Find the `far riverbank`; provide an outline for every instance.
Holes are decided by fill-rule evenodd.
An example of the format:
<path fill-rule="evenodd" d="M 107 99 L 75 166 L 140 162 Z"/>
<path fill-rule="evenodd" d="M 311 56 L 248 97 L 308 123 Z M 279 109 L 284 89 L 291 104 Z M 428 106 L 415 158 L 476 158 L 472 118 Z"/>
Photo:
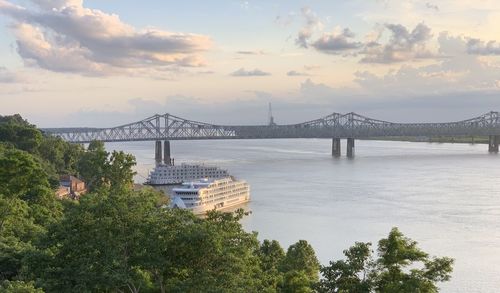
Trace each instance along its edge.
<path fill-rule="evenodd" d="M 389 137 L 375 137 L 364 139 L 366 140 L 389 141 L 395 141 L 418 142 L 443 143 L 456 143 L 477 144 L 488 144 L 489 140 L 488 136 L 461 136 L 447 137 L 443 136 L 437 137 L 423 137 L 401 136 Z"/>

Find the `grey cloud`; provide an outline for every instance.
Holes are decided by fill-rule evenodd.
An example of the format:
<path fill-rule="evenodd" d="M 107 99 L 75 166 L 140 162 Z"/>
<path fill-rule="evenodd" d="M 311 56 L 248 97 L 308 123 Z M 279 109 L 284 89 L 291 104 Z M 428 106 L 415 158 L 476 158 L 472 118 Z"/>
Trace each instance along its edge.
<path fill-rule="evenodd" d="M 321 52 L 329 54 L 337 54 L 351 50 L 359 48 L 362 46 L 361 42 L 351 40 L 356 36 L 347 27 L 340 33 L 331 33 L 323 34 L 323 36 L 314 42 L 312 45 L 314 48 Z"/>
<path fill-rule="evenodd" d="M 262 50 L 253 50 L 255 51 L 247 50 L 241 50 L 243 51 L 238 51 L 235 53 L 242 55 L 266 55 L 266 52 Z"/>
<path fill-rule="evenodd" d="M 304 65 L 304 69 L 307 70 L 315 70 L 321 68 L 321 66 L 317 65 Z"/>
<path fill-rule="evenodd" d="M 435 10 L 433 11 L 438 11 L 440 10 L 438 5 L 427 2 L 426 1 L 425 7 L 428 9 Z"/>
<path fill-rule="evenodd" d="M 495 41 L 491 41 L 485 42 L 479 39 L 470 39 L 467 43 L 467 51 L 469 54 L 478 55 L 500 55 L 500 43 L 499 43 Z"/>
<path fill-rule="evenodd" d="M 309 48 L 309 41 L 313 35 L 316 30 L 322 28 L 322 23 L 313 11 L 308 7 L 303 7 L 301 11 L 302 15 L 306 22 L 299 32 L 297 37 L 295 41 L 296 45 L 303 48 Z"/>
<path fill-rule="evenodd" d="M 439 57 L 437 55 L 431 52 L 426 47 L 426 42 L 432 38 L 431 28 L 420 22 L 411 32 L 401 24 L 386 24 L 385 28 L 390 31 L 391 37 L 386 44 L 381 44 L 377 42 L 369 42 L 361 53 L 365 55 L 361 62 L 365 63 L 381 63 L 385 64 L 409 61 L 417 59 L 427 59 Z"/>
<path fill-rule="evenodd" d="M 83 2 L 83 0 L 36 0 L 38 1 L 34 2 L 38 6 L 48 10 L 55 9 L 60 9 L 65 7 L 78 6 L 82 6 Z"/>
<path fill-rule="evenodd" d="M 246 70 L 243 68 L 241 68 L 236 71 L 230 74 L 230 75 L 240 77 L 260 76 L 267 76 L 271 75 L 270 73 L 263 71 L 259 69 L 250 70 Z"/>
<path fill-rule="evenodd" d="M 287 72 L 287 76 L 309 76 L 309 74 L 307 73 L 297 71 L 293 70 Z"/>
<path fill-rule="evenodd" d="M 443 57 L 427 49 L 427 43 L 432 37 L 431 29 L 426 25 L 421 23 L 411 30 L 400 24 L 386 24 L 380 27 L 369 36 L 369 40 L 365 42 L 355 41 L 355 35 L 348 27 L 339 32 L 325 33 L 315 41 L 311 43 L 314 32 L 320 28 L 317 24 L 319 21 L 315 14 L 308 8 L 303 8 L 303 15 L 307 21 L 306 25 L 302 28 L 296 41 L 296 44 L 304 48 L 313 47 L 320 52 L 328 54 L 350 56 L 355 56 L 362 55 L 360 62 L 365 63 L 375 63 L 386 64 L 410 61 L 421 59 L 433 59 Z M 388 31 L 391 35 L 388 41 L 384 43 L 379 42 L 383 38 L 383 33 Z"/>
<path fill-rule="evenodd" d="M 131 69 L 144 68 L 167 68 L 172 65 L 185 67 L 202 66 L 204 62 L 201 54 L 211 46 L 211 41 L 209 37 L 201 35 L 182 33 L 175 33 L 151 28 L 144 30 L 139 30 L 121 21 L 117 15 L 108 14 L 96 9 L 85 9 L 81 0 L 33 1 L 39 8 L 35 9 L 16 6 L 4 0 L 0 0 L 0 13 L 7 15 L 14 20 L 14 30 L 19 54 L 28 65 L 35 65 L 53 71 L 73 72 L 91 75 L 100 75 L 119 74 Z"/>

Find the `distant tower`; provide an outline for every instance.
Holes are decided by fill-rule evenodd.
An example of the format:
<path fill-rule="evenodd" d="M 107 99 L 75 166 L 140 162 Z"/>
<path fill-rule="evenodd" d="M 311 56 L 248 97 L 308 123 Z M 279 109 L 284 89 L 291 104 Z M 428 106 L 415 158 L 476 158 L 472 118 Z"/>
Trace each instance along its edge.
<path fill-rule="evenodd" d="M 272 106 L 270 102 L 269 104 L 268 121 L 269 121 L 268 125 L 270 126 L 274 126 L 277 124 L 274 122 L 274 118 L 272 114 Z"/>

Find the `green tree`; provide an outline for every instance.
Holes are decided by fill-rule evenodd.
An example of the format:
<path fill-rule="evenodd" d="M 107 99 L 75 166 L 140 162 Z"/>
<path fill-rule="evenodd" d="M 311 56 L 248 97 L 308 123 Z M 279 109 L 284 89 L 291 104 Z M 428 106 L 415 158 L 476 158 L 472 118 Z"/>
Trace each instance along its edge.
<path fill-rule="evenodd" d="M 84 150 L 83 146 L 79 144 L 73 144 L 65 142 L 63 142 L 65 146 L 64 151 L 64 159 L 65 169 L 58 172 L 63 173 L 67 173 L 75 175 L 79 174 L 78 173 L 77 164 L 79 159 L 82 155 Z"/>
<path fill-rule="evenodd" d="M 350 292 L 355 293 L 359 293 L 370 292 L 372 288 L 371 283 L 369 279 L 372 267 L 370 243 L 366 243 L 356 242 L 354 246 L 343 252 L 347 259 L 333 262 L 330 262 L 329 266 L 321 266 L 321 273 L 323 277 L 320 281 L 318 287 L 318 292 L 342 292 L 346 293 Z"/>
<path fill-rule="evenodd" d="M 46 231 L 46 227 L 60 218 L 62 214 L 62 206 L 56 199 L 48 181 L 48 177 L 38 161 L 34 156 L 24 151 L 0 146 L 0 273 L 0 279 L 12 279 L 18 276 L 21 270 L 23 256 L 33 248 L 32 243 Z"/>
<path fill-rule="evenodd" d="M 30 214 L 33 218 L 35 223 L 43 226 L 59 218 L 62 214 L 62 207 L 55 197 L 47 174 L 38 161 L 34 156 L 26 152 L 14 149 L 0 147 L 0 193 L 7 198 L 24 200 L 30 207 Z"/>
<path fill-rule="evenodd" d="M 386 293 L 399 292 L 438 292 L 437 283 L 449 280 L 452 272 L 453 259 L 445 257 L 440 258 L 432 257 L 417 247 L 417 242 L 405 237 L 397 228 L 393 228 L 387 238 L 381 239 L 378 244 L 378 258 L 374 260 L 371 259 L 370 243 L 357 243 L 352 247 L 344 252 L 347 259 L 329 263 L 331 264 L 321 269 L 323 278 L 318 285 L 318 292 L 382 292 Z"/>
<path fill-rule="evenodd" d="M 278 290 L 283 282 L 283 275 L 280 271 L 280 266 L 284 260 L 285 256 L 285 253 L 283 249 L 280 245 L 278 241 L 274 240 L 267 240 L 267 239 L 262 242 L 258 254 L 260 259 L 261 267 L 263 275 L 263 279 L 264 285 L 269 292 L 272 292 Z"/>
<path fill-rule="evenodd" d="M 47 175 L 43 169 L 33 156 L 28 153 L 12 148 L 0 148 L 0 193 L 17 197 L 26 196 L 38 187 L 50 187 Z"/>
<path fill-rule="evenodd" d="M 56 170 L 61 171 L 65 170 L 65 161 L 64 154 L 66 145 L 60 138 L 52 137 L 46 137 L 42 140 L 38 149 L 41 157 L 50 162 L 51 162 Z"/>
<path fill-rule="evenodd" d="M 112 188 L 117 188 L 123 186 L 128 187 L 132 187 L 133 183 L 133 177 L 136 173 L 132 169 L 136 164 L 135 158 L 133 155 L 127 154 L 121 151 L 113 151 L 110 158 L 106 169 L 105 176 L 105 180 L 109 183 Z"/>
<path fill-rule="evenodd" d="M 377 270 L 375 278 L 375 291 L 380 292 L 438 292 L 437 282 L 449 281 L 452 270 L 453 259 L 445 257 L 441 258 L 431 258 L 424 252 L 417 247 L 417 242 L 405 237 L 397 228 L 393 228 L 388 237 L 379 241 L 378 249 L 379 257 L 377 261 Z M 423 265 L 423 269 L 418 267 Z"/>
<path fill-rule="evenodd" d="M 305 275 L 310 285 L 315 284 L 319 279 L 319 273 L 320 265 L 318 260 L 312 247 L 307 241 L 303 240 L 299 240 L 298 242 L 290 246 L 287 251 L 286 255 L 282 263 L 281 267 L 281 271 L 286 274 L 292 271 L 302 271 Z"/>
<path fill-rule="evenodd" d="M 144 266 L 151 274 L 157 289 L 161 292 L 172 292 L 172 284 L 177 283 L 178 278 L 185 278 L 187 269 L 183 269 L 181 257 L 177 252 L 188 248 L 184 247 L 178 247 L 177 245 L 191 246 L 191 243 L 182 243 L 178 240 L 183 238 L 180 235 L 186 232 L 188 226 L 195 225 L 201 220 L 194 216 L 191 212 L 179 209 L 171 209 L 159 208 L 151 212 L 149 217 L 143 217 L 144 225 L 144 233 L 149 236 L 143 242 L 144 253 L 142 257 Z"/>
<path fill-rule="evenodd" d="M 83 149 L 81 145 L 75 144 L 71 144 L 64 141 L 60 137 L 44 136 L 38 148 L 38 152 L 41 158 L 50 163 L 54 169 L 57 175 L 66 174 L 77 175 L 77 170 L 76 165 L 78 160 L 83 153 Z"/>
<path fill-rule="evenodd" d="M 285 293 L 310 293 L 314 292 L 313 287 L 311 283 L 310 276 L 308 276 L 306 272 L 302 270 L 294 270 L 284 273 L 284 281 L 282 286 L 279 291 Z"/>
<path fill-rule="evenodd" d="M 104 143 L 99 141 L 92 141 L 89 145 L 87 149 L 81 156 L 77 164 L 77 167 L 79 174 L 86 183 L 87 187 L 92 191 L 97 189 L 103 186 L 105 181 L 106 171 L 108 160 L 109 153 L 105 150 Z"/>
<path fill-rule="evenodd" d="M 176 276 L 169 281 L 168 292 L 257 292 L 263 289 L 259 259 L 257 253 L 260 246 L 255 233 L 249 233 L 243 230 L 239 221 L 244 214 L 241 209 L 234 214 L 229 213 L 209 212 L 206 219 L 198 221 L 193 225 L 186 225 L 183 232 L 179 233 L 171 252 L 178 257 L 176 272 Z"/>
<path fill-rule="evenodd" d="M 133 177 L 136 173 L 131 168 L 137 164 L 133 155 L 123 153 L 122 151 L 113 151 L 111 154 L 106 151 L 103 143 L 99 141 L 94 141 L 89 144 L 87 151 L 82 154 L 80 159 L 77 164 L 77 169 L 80 175 L 86 183 L 91 192 L 104 187 L 119 188 L 128 188 L 132 187 L 133 181 Z"/>
<path fill-rule="evenodd" d="M 36 152 L 41 142 L 42 138 L 42 133 L 34 126 L 25 121 L 20 115 L 17 114 L 12 116 L 0 116 L 0 142 L 12 145 L 16 148 L 32 153 Z"/>
<path fill-rule="evenodd" d="M 6 293 L 41 293 L 45 292 L 41 289 L 35 287 L 33 283 L 34 282 L 14 281 L 8 281 L 6 280 L 0 284 L 0 291 Z"/>
<path fill-rule="evenodd" d="M 40 247 L 40 251 L 32 254 L 26 260 L 27 277 L 40 280 L 40 285 L 48 291 L 57 292 L 116 291 L 140 292 L 138 291 L 152 287 L 152 276 L 145 265 L 144 256 L 150 253 L 144 249 L 144 244 L 151 235 L 146 234 L 148 230 L 147 224 L 152 222 L 149 218 L 155 214 L 157 198 L 157 193 L 148 190 L 143 192 L 136 192 L 121 190 L 120 193 L 89 194 L 82 198 L 79 204 L 68 209 L 66 217 L 58 224 L 52 227 Z"/>

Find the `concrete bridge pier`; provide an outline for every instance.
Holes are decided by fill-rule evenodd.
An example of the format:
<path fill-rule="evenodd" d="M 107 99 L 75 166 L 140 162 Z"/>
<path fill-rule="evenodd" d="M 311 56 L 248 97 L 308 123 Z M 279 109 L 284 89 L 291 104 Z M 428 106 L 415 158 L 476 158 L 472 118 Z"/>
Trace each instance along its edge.
<path fill-rule="evenodd" d="M 165 140 L 164 143 L 164 154 L 163 158 L 164 160 L 164 164 L 168 165 L 172 165 L 171 152 L 170 146 L 170 142 L 169 140 Z"/>
<path fill-rule="evenodd" d="M 347 157 L 349 158 L 353 158 L 355 153 L 355 142 L 354 138 L 347 138 Z"/>
<path fill-rule="evenodd" d="M 341 156 L 341 142 L 340 138 L 333 138 L 332 141 L 332 156 L 337 158 Z"/>
<path fill-rule="evenodd" d="M 162 142 L 161 140 L 157 140 L 156 142 L 155 140 L 155 161 L 157 165 L 162 163 Z"/>
<path fill-rule="evenodd" d="M 499 151 L 500 136 L 498 135 L 490 135 L 489 138 L 489 152 L 492 153 L 498 153 Z"/>

